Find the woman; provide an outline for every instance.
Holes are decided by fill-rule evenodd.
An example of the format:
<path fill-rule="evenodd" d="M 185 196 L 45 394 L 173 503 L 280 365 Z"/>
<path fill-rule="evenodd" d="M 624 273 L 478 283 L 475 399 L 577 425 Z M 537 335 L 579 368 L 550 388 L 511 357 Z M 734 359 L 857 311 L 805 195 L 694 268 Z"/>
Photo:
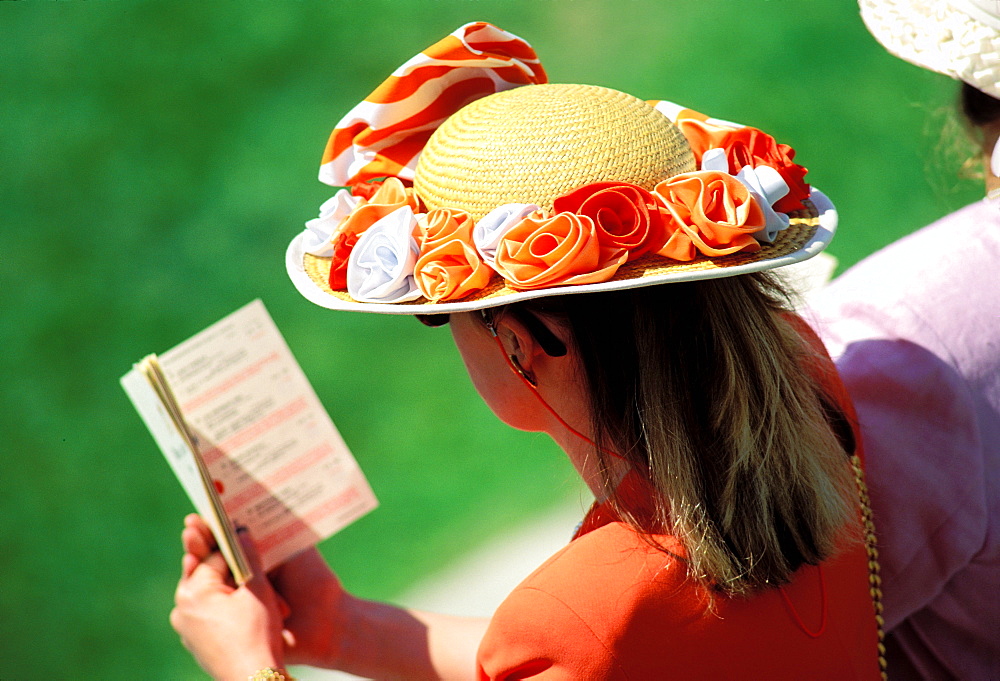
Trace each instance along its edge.
<path fill-rule="evenodd" d="M 782 305 L 782 292 L 765 270 L 810 257 L 833 235 L 833 207 L 807 185 L 790 149 L 755 129 L 712 119 L 665 102 L 651 104 L 603 87 L 544 84 L 544 73 L 526 42 L 486 24 L 469 24 L 408 62 L 336 127 L 320 177 L 343 187 L 287 252 L 289 273 L 302 294 L 326 307 L 412 315 L 433 326 L 447 323 L 477 390 L 497 416 L 515 428 L 547 433 L 560 445 L 597 499 L 572 541 L 517 587 L 488 621 L 448 617 L 359 600 L 345 591 L 314 550 L 297 557 L 270 575 L 233 588 L 204 525 L 192 516 L 184 531 L 184 569 L 171 622 L 206 669 L 217 679 L 288 678 L 280 667 L 290 661 L 334 668 L 373 678 L 592 679 L 718 678 L 878 679 L 877 578 L 869 572 L 870 525 L 863 525 L 858 444 L 848 404 L 831 364 L 809 329 Z"/>
<path fill-rule="evenodd" d="M 1000 591 L 1000 419 L 1000 275 L 1000 60 L 1000 10 L 995 2 L 948 2 L 864 0 L 861 13 L 872 34 L 893 53 L 915 64 L 960 80 L 962 108 L 981 151 L 987 196 L 871 255 L 831 284 L 817 302 L 821 328 L 858 411 L 868 453 L 872 502 L 879 530 L 888 654 L 894 678 L 983 680 L 1000 678 Z"/>

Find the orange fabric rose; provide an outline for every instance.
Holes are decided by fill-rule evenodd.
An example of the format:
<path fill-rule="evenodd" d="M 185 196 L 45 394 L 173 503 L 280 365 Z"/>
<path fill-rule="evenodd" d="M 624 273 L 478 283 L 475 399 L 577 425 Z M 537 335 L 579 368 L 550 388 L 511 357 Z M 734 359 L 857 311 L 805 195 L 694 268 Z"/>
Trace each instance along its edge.
<path fill-rule="evenodd" d="M 437 208 L 417 217 L 418 225 L 414 233 L 418 246 L 423 253 L 441 244 L 454 239 L 459 239 L 471 245 L 474 222 L 468 213 L 459 209 Z"/>
<path fill-rule="evenodd" d="M 527 217 L 508 231 L 498 244 L 494 266 L 514 289 L 537 289 L 560 285 L 570 285 L 601 282 L 610 279 L 628 256 L 628 251 L 623 248 L 601 245 L 594 222 L 590 217 L 564 212 L 547 218 Z"/>
<path fill-rule="evenodd" d="M 456 300 L 485 287 L 494 272 L 483 263 L 475 247 L 465 240 L 455 238 L 437 244 L 419 257 L 414 267 L 414 282 L 423 296 L 432 301 L 441 301 Z"/>
<path fill-rule="evenodd" d="M 670 238 L 656 251 L 659 255 L 683 261 L 691 260 L 699 253 L 708 256 L 721 256 L 744 250 L 752 252 L 760 249 L 760 245 L 752 235 L 763 227 L 766 221 L 762 210 L 744 185 L 731 175 L 715 171 L 697 171 L 677 175 L 658 184 L 654 190 L 673 219 L 667 230 Z"/>
<path fill-rule="evenodd" d="M 555 212 L 569 212 L 590 217 L 596 225 L 598 237 L 602 245 L 614 248 L 623 248 L 629 251 L 629 258 L 635 258 L 650 250 L 651 244 L 662 244 L 665 228 L 654 197 L 643 188 L 630 183 L 614 182 L 599 182 L 584 186 L 555 199 L 553 205 Z"/>
<path fill-rule="evenodd" d="M 494 272 L 484 264 L 472 241 L 473 220 L 468 212 L 440 207 L 420 216 L 413 235 L 421 252 L 414 268 L 414 280 L 422 295 L 432 301 L 456 300 L 484 287 Z"/>
<path fill-rule="evenodd" d="M 415 213 L 419 212 L 419 203 L 413 189 L 404 185 L 402 181 L 394 177 L 390 177 L 380 184 L 376 183 L 370 183 L 378 186 L 377 190 L 366 200 L 362 197 L 361 202 L 343 222 L 337 227 L 337 232 L 348 232 L 360 234 L 377 221 L 397 209 L 407 204 Z M 370 185 L 366 191 L 372 190 Z"/>
<path fill-rule="evenodd" d="M 696 159 L 700 163 L 704 152 L 713 148 L 721 148 L 725 151 L 730 173 L 735 175 L 745 166 L 768 165 L 776 170 L 789 187 L 789 193 L 773 205 L 778 212 L 787 213 L 803 208 L 802 201 L 810 195 L 810 187 L 803 179 L 808 170 L 793 162 L 796 151 L 787 144 L 778 144 L 774 138 L 761 130 L 751 127 L 730 128 L 691 118 L 682 118 L 677 121 L 677 125 L 688 140 Z"/>

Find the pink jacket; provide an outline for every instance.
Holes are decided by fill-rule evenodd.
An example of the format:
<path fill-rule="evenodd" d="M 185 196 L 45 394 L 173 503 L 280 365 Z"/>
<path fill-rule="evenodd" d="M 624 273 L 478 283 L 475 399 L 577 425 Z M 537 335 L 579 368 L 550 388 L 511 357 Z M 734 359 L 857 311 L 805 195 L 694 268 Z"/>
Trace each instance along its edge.
<path fill-rule="evenodd" d="M 1000 680 L 1000 200 L 983 200 L 960 210 L 874 254 L 834 281 L 815 301 L 815 325 L 833 355 L 859 415 L 867 458 L 867 471 L 880 546 L 890 678 Z"/>

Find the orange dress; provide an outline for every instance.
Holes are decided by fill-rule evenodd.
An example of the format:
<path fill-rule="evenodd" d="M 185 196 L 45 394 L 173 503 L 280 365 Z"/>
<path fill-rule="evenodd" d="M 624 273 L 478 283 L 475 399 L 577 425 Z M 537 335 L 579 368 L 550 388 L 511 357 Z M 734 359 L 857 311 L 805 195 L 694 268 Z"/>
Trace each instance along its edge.
<path fill-rule="evenodd" d="M 716 596 L 714 610 L 709 610 L 704 590 L 686 577 L 682 545 L 669 536 L 659 538 L 676 556 L 651 548 L 630 526 L 618 520 L 606 504 L 593 506 L 576 537 L 518 586 L 497 609 L 481 644 L 477 658 L 479 679 L 614 680 L 645 681 L 663 679 L 823 680 L 838 681 L 879 679 L 875 617 L 869 589 L 868 562 L 864 544 L 858 540 L 819 566 L 804 566 L 795 573 L 790 584 L 743 599 Z M 646 483 L 632 473 L 623 482 L 626 495 L 641 495 Z M 835 388 L 834 393 L 848 406 L 837 375 L 820 366 L 820 374 Z"/>

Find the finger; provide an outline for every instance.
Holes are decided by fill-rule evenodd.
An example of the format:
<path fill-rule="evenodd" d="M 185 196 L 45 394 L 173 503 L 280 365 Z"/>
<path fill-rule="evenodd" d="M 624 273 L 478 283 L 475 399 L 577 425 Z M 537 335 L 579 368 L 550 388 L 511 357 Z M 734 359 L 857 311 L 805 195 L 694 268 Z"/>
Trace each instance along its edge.
<path fill-rule="evenodd" d="M 175 593 L 175 603 L 183 610 L 183 606 L 201 602 L 210 595 L 220 593 L 227 594 L 232 592 L 235 588 L 231 580 L 227 580 L 228 570 L 225 566 L 225 562 L 219 554 L 213 554 L 205 561 L 199 561 L 190 575 L 179 580 Z M 221 570 L 226 570 L 226 576 L 224 576 Z"/>
<path fill-rule="evenodd" d="M 194 570 L 200 563 L 201 559 L 189 553 L 185 553 L 182 558 L 182 580 L 190 577 Z"/>
<path fill-rule="evenodd" d="M 252 572 L 252 581 L 262 578 L 267 579 L 263 572 L 263 568 L 260 555 L 248 529 L 240 526 L 237 530 L 236 535 L 248 564 Z"/>
<path fill-rule="evenodd" d="M 217 547 L 217 543 L 211 529 L 201 516 L 197 514 L 189 514 L 184 519 L 184 525 L 185 529 L 189 528 L 203 536 L 204 540 L 210 547 L 213 551 Z"/>
<path fill-rule="evenodd" d="M 216 588 L 223 585 L 232 587 L 232 578 L 229 567 L 221 553 L 213 552 L 204 559 L 197 562 L 187 579 L 181 581 L 187 581 L 211 588 Z"/>
<path fill-rule="evenodd" d="M 200 515 L 196 513 L 190 513 L 185 516 L 184 521 L 185 526 L 198 527 L 202 527 L 208 530 L 208 526 Z"/>
<path fill-rule="evenodd" d="M 280 594 L 276 594 L 277 604 L 280 616 L 283 621 L 288 619 L 291 614 L 291 608 L 288 603 Z"/>
<path fill-rule="evenodd" d="M 236 532 L 242 548 L 252 572 L 252 577 L 245 585 L 255 596 L 265 602 L 270 598 L 274 598 L 274 590 L 263 568 L 262 560 L 249 531 L 245 528 L 241 528 Z M 282 614 L 282 620 L 287 615 Z"/>
<path fill-rule="evenodd" d="M 223 576 L 227 576 L 231 573 L 229 567 L 223 555 L 218 551 L 214 551 L 202 561 L 202 566 L 209 568 Z"/>
<path fill-rule="evenodd" d="M 185 552 L 194 556 L 200 559 L 204 559 L 216 549 L 214 539 L 210 542 L 200 530 L 194 527 L 185 527 L 181 534 L 182 544 Z"/>
<path fill-rule="evenodd" d="M 186 579 L 192 576 L 198 568 L 204 566 L 204 569 L 210 569 L 218 573 L 222 578 L 231 580 L 231 571 L 223 555 L 219 551 L 214 551 L 203 557 L 196 556 L 186 553 L 182 558 L 182 579 Z"/>

